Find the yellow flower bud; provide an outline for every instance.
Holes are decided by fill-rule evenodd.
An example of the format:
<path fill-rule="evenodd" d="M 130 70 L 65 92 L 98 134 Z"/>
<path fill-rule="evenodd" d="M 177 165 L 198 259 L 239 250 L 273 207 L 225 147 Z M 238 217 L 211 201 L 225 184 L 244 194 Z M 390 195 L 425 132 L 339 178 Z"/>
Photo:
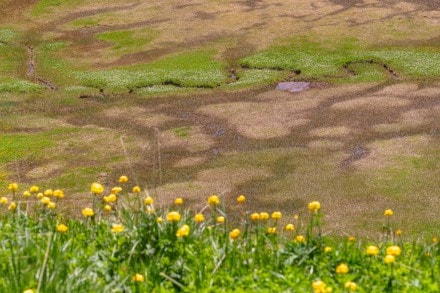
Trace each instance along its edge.
<path fill-rule="evenodd" d="M 181 214 L 180 216 L 179 212 L 174 211 L 167 213 L 167 221 L 172 222 L 176 222 L 180 221 L 181 217 Z"/>
<path fill-rule="evenodd" d="M 157 217 L 156 222 L 158 223 L 162 223 L 163 222 L 163 218 L 161 217 Z"/>
<path fill-rule="evenodd" d="M 59 189 L 55 190 L 54 189 L 53 196 L 59 198 L 64 198 L 64 194 L 63 190 Z"/>
<path fill-rule="evenodd" d="M 117 196 L 115 194 L 111 194 L 107 196 L 103 196 L 105 197 L 103 198 L 106 203 L 116 202 L 117 200 Z"/>
<path fill-rule="evenodd" d="M 225 217 L 223 216 L 219 216 L 216 218 L 216 222 L 220 224 L 224 223 L 225 221 Z"/>
<path fill-rule="evenodd" d="M 94 215 L 94 211 L 90 208 L 86 208 L 82 210 L 82 215 L 86 217 L 92 217 Z"/>
<path fill-rule="evenodd" d="M 348 273 L 349 269 L 349 267 L 344 263 L 342 263 L 336 267 L 336 273 L 339 274 L 344 274 Z"/>
<path fill-rule="evenodd" d="M 111 212 L 112 208 L 112 206 L 110 205 L 105 205 L 103 209 L 104 209 L 105 212 Z"/>
<path fill-rule="evenodd" d="M 33 193 L 38 193 L 39 191 L 39 187 L 35 185 L 34 185 L 30 187 L 30 192 Z"/>
<path fill-rule="evenodd" d="M 18 190 L 18 184 L 14 182 L 12 184 L 11 182 L 8 186 L 8 190 L 12 191 L 14 192 Z"/>
<path fill-rule="evenodd" d="M 332 247 L 327 246 L 324 248 L 324 252 L 326 253 L 328 253 L 332 252 Z"/>
<path fill-rule="evenodd" d="M 310 212 L 314 213 L 320 210 L 321 206 L 319 202 L 317 201 L 313 201 L 308 204 L 308 208 Z"/>
<path fill-rule="evenodd" d="M 220 201 L 217 195 L 211 195 L 208 199 L 208 204 L 214 206 L 218 205 Z"/>
<path fill-rule="evenodd" d="M 259 219 L 262 220 L 268 220 L 269 218 L 269 214 L 265 212 L 261 212 L 259 215 Z"/>
<path fill-rule="evenodd" d="M 258 221 L 260 218 L 260 214 L 258 213 L 253 213 L 250 215 L 250 219 L 253 221 Z"/>
<path fill-rule="evenodd" d="M 401 253 L 401 248 L 398 246 L 391 246 L 386 249 L 386 254 L 388 255 L 399 256 Z"/>
<path fill-rule="evenodd" d="M 149 197 L 144 198 L 144 203 L 145 205 L 149 205 L 153 204 L 154 201 L 152 197 L 148 196 Z"/>
<path fill-rule="evenodd" d="M 111 189 L 111 193 L 113 194 L 117 194 L 121 192 L 122 190 L 122 188 L 120 187 L 114 187 Z"/>
<path fill-rule="evenodd" d="M 40 193 L 37 194 L 37 197 L 38 199 L 42 199 L 44 196 L 44 194 L 40 192 Z"/>
<path fill-rule="evenodd" d="M 48 189 L 46 190 L 45 190 L 43 194 L 48 197 L 53 195 L 53 190 L 52 189 Z"/>
<path fill-rule="evenodd" d="M 276 220 L 280 220 L 282 216 L 281 212 L 277 211 L 276 211 L 272 213 L 271 217 L 272 219 L 278 221 Z"/>
<path fill-rule="evenodd" d="M 392 209 L 388 209 L 384 211 L 384 216 L 392 216 L 394 213 Z"/>
<path fill-rule="evenodd" d="M 176 198 L 174 202 L 175 205 L 182 205 L 183 203 L 183 199 L 179 197 L 180 198 Z"/>
<path fill-rule="evenodd" d="M 204 215 L 200 213 L 201 214 L 196 214 L 194 218 L 194 221 L 198 223 L 200 223 L 204 221 L 205 220 Z"/>
<path fill-rule="evenodd" d="M 267 229 L 268 234 L 276 234 L 276 227 L 269 227 L 268 230 Z"/>
<path fill-rule="evenodd" d="M 46 205 L 48 205 L 51 201 L 49 197 L 45 196 L 41 199 L 41 202 Z"/>
<path fill-rule="evenodd" d="M 285 230 L 288 231 L 294 231 L 294 225 L 292 224 L 288 224 L 285 226 Z"/>
<path fill-rule="evenodd" d="M 375 256 L 379 254 L 379 248 L 377 246 L 371 245 L 373 246 L 368 246 L 366 250 L 366 252 L 368 255 L 372 255 Z"/>
<path fill-rule="evenodd" d="M 234 240 L 238 238 L 240 235 L 240 230 L 238 229 L 233 229 L 229 234 L 230 239 Z"/>
<path fill-rule="evenodd" d="M 58 226 L 57 224 L 56 230 L 61 233 L 63 233 L 67 232 L 68 228 L 67 226 L 63 224 L 59 224 Z"/>
<path fill-rule="evenodd" d="M 393 255 L 386 255 L 385 259 L 384 257 L 384 261 L 386 264 L 390 264 L 395 262 L 395 256 Z"/>
<path fill-rule="evenodd" d="M 15 211 L 16 207 L 17 209 L 17 204 L 15 202 L 11 202 L 11 203 L 8 208 L 8 210 L 13 211 Z"/>
<path fill-rule="evenodd" d="M 301 235 L 297 235 L 294 240 L 294 242 L 299 243 L 305 243 L 305 237 Z"/>
<path fill-rule="evenodd" d="M 132 189 L 132 192 L 135 193 L 139 193 L 141 190 L 142 189 L 138 186 L 134 186 Z"/>
<path fill-rule="evenodd" d="M 132 281 L 140 283 L 140 282 L 144 282 L 144 276 L 140 274 L 136 273 L 138 274 L 136 274 L 132 277 Z"/>
<path fill-rule="evenodd" d="M 119 181 L 119 183 L 124 183 L 128 182 L 128 177 L 123 175 L 124 176 L 120 176 Z"/>
<path fill-rule="evenodd" d="M 355 292 L 357 289 L 357 284 L 354 282 L 349 281 L 344 284 L 344 288 L 351 292 Z"/>
<path fill-rule="evenodd" d="M 237 197 L 237 202 L 240 204 L 244 203 L 246 201 L 246 197 L 243 195 L 241 195 Z"/>
<path fill-rule="evenodd" d="M 190 229 L 191 228 L 187 225 L 184 225 L 180 228 L 179 228 L 176 234 L 176 236 L 182 238 L 180 237 L 185 237 L 189 235 Z"/>
<path fill-rule="evenodd" d="M 28 197 L 32 196 L 31 195 L 30 191 L 24 191 L 23 194 L 23 196 Z"/>
<path fill-rule="evenodd" d="M 95 182 L 96 183 L 92 183 L 91 188 L 91 192 L 95 194 L 95 195 L 99 195 L 100 194 L 104 191 L 104 187 L 99 183 Z"/>
<path fill-rule="evenodd" d="M 119 233 L 123 232 L 125 228 L 124 227 L 122 224 L 112 224 L 112 227 L 111 232 L 115 233 Z"/>
<path fill-rule="evenodd" d="M 51 209 L 55 209 L 56 207 L 56 203 L 54 202 L 49 202 L 47 205 L 48 208 Z"/>
<path fill-rule="evenodd" d="M 8 198 L 6 197 L 1 197 L 0 200 L 0 204 L 6 205 L 7 203 L 8 205 Z"/>

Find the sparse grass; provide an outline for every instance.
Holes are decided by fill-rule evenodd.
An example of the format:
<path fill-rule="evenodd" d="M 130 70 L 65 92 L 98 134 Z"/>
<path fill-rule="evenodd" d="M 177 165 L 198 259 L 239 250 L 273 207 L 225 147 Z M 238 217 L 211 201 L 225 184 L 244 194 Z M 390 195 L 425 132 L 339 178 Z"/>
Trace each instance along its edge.
<path fill-rule="evenodd" d="M 83 0 L 64 1 L 62 0 L 41 0 L 36 3 L 32 8 L 31 14 L 34 16 L 40 16 L 52 12 L 53 10 L 60 9 L 67 6 L 74 7 L 74 5 L 82 4 L 81 3 L 85 1 Z"/>

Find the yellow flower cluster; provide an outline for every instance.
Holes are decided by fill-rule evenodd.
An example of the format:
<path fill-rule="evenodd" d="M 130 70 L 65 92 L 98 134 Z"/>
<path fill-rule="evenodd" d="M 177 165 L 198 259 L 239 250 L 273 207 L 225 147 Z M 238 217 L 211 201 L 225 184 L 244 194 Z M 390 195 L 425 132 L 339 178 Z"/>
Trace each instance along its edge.
<path fill-rule="evenodd" d="M 310 212 L 315 213 L 319 211 L 321 207 L 320 202 L 316 201 L 315 201 L 308 203 L 308 208 Z"/>
<path fill-rule="evenodd" d="M 167 221 L 172 222 L 176 222 L 180 221 L 181 217 L 180 213 L 176 211 L 172 211 L 167 214 Z"/>
<path fill-rule="evenodd" d="M 111 232 L 116 233 L 120 233 L 124 231 L 125 229 L 125 227 L 121 224 L 112 224 L 112 227 Z"/>
<path fill-rule="evenodd" d="M 349 267 L 344 263 L 342 263 L 336 267 L 336 273 L 339 274 L 344 274 L 348 273 L 349 269 Z"/>
<path fill-rule="evenodd" d="M 235 228 L 237 229 L 233 229 L 229 234 L 230 239 L 233 240 L 237 239 L 240 235 L 240 233 L 241 233 L 239 229 Z"/>
<path fill-rule="evenodd" d="M 190 228 L 189 226 L 185 224 L 186 225 L 184 225 L 178 229 L 177 234 L 176 232 L 176 236 L 180 238 L 188 236 L 190 232 Z"/>
<path fill-rule="evenodd" d="M 205 219 L 204 215 L 200 213 L 198 214 L 196 214 L 194 218 L 194 221 L 198 223 L 200 223 L 204 221 Z"/>
<path fill-rule="evenodd" d="M 326 283 L 320 280 L 319 280 L 312 282 L 312 288 L 314 292 L 315 293 L 327 293 L 332 292 L 332 288 L 327 286 Z"/>
<path fill-rule="evenodd" d="M 208 199 L 208 204 L 212 206 L 215 206 L 219 204 L 220 202 L 220 201 L 217 195 L 211 195 Z"/>

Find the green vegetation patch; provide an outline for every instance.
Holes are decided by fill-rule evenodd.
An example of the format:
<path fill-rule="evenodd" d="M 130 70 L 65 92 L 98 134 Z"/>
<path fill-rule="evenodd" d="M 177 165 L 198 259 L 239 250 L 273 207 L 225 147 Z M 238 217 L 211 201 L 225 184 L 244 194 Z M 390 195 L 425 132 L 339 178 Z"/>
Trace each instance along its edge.
<path fill-rule="evenodd" d="M 153 30 L 149 29 L 140 29 L 138 30 L 126 30 L 107 32 L 99 34 L 96 37 L 101 40 L 107 41 L 112 43 L 112 49 L 118 54 L 125 54 L 135 52 L 141 49 L 150 44 L 157 34 Z"/>
<path fill-rule="evenodd" d="M 0 94 L 1 92 L 20 93 L 34 93 L 40 91 L 44 89 L 45 88 L 37 84 L 24 80 L 12 80 L 8 82 L 0 82 Z"/>
<path fill-rule="evenodd" d="M 47 132 L 40 133 L 22 134 L 6 134 L 0 135 L 0 163 L 5 163 L 24 158 L 27 155 L 31 155 L 40 153 L 44 152 L 45 149 L 54 145 L 54 141 L 51 137 L 52 132 Z"/>
<path fill-rule="evenodd" d="M 186 87 L 205 87 L 212 88 L 226 82 L 227 78 L 223 63 L 213 59 L 214 51 L 196 51 L 194 52 L 188 52 L 166 57 L 157 61 L 146 64 L 139 64 L 118 69 L 97 71 L 93 72 L 79 72 L 75 75 L 85 86 L 97 88 L 121 89 L 141 87 L 164 84 L 168 84 Z"/>

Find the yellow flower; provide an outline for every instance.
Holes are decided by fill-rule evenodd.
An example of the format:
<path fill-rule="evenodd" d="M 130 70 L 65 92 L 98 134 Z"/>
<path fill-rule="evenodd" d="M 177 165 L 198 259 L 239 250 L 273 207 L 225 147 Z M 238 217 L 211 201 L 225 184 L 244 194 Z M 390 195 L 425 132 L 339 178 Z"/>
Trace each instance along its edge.
<path fill-rule="evenodd" d="M 385 259 L 384 257 L 384 261 L 386 264 L 390 264 L 395 262 L 395 256 L 393 255 L 386 255 Z"/>
<path fill-rule="evenodd" d="M 244 203 L 246 201 L 246 197 L 243 195 L 241 195 L 237 197 L 237 202 L 240 204 Z"/>
<path fill-rule="evenodd" d="M 259 216 L 259 219 L 262 220 L 268 220 L 269 218 L 269 214 L 265 212 L 261 212 Z"/>
<path fill-rule="evenodd" d="M 394 214 L 392 209 L 388 209 L 384 211 L 384 216 L 392 216 Z"/>
<path fill-rule="evenodd" d="M 155 213 L 155 209 L 151 206 L 147 206 L 145 210 L 148 214 L 154 214 Z"/>
<path fill-rule="evenodd" d="M 294 231 L 295 228 L 293 224 L 290 223 L 286 225 L 285 228 L 286 231 Z"/>
<path fill-rule="evenodd" d="M 260 214 L 258 213 L 253 213 L 250 215 L 250 219 L 253 221 L 258 221 L 260 218 Z"/>
<path fill-rule="evenodd" d="M 122 224 L 112 224 L 112 227 L 111 232 L 115 233 L 119 233 L 124 231 L 125 228 L 124 227 Z"/>
<path fill-rule="evenodd" d="M 124 176 L 120 176 L 119 181 L 119 183 L 124 183 L 128 182 L 128 177 L 123 175 Z"/>
<path fill-rule="evenodd" d="M 45 196 L 41 199 L 41 202 L 46 205 L 48 205 L 51 201 L 49 197 Z"/>
<path fill-rule="evenodd" d="M 233 229 L 229 234 L 230 239 L 234 240 L 238 238 L 240 235 L 240 230 L 238 229 Z"/>
<path fill-rule="evenodd" d="M 30 187 L 30 192 L 33 193 L 38 193 L 39 191 L 39 187 L 35 185 L 34 185 Z"/>
<path fill-rule="evenodd" d="M 105 205 L 103 209 L 104 209 L 105 212 L 110 212 L 112 210 L 112 206 L 110 205 Z"/>
<path fill-rule="evenodd" d="M 213 206 L 218 205 L 220 201 L 219 200 L 218 196 L 216 195 L 211 195 L 208 199 L 208 204 Z"/>
<path fill-rule="evenodd" d="M 351 292 L 355 292 L 357 289 L 357 284 L 354 282 L 349 281 L 344 284 L 344 288 Z"/>
<path fill-rule="evenodd" d="M 336 273 L 339 274 L 344 274 L 348 273 L 349 269 L 349 267 L 344 263 L 342 263 L 336 267 Z"/>
<path fill-rule="evenodd" d="M 308 208 L 310 212 L 314 213 L 320 210 L 321 205 L 320 204 L 318 201 L 313 201 L 308 204 Z"/>
<path fill-rule="evenodd" d="M 24 191 L 23 194 L 23 196 L 28 197 L 32 196 L 31 195 L 30 191 Z"/>
<path fill-rule="evenodd" d="M 132 189 L 132 192 L 135 193 L 139 193 L 141 190 L 142 189 L 138 186 L 134 186 Z"/>
<path fill-rule="evenodd" d="M 204 221 L 205 220 L 204 215 L 200 213 L 201 214 L 196 214 L 194 218 L 194 221 L 198 223 L 200 223 Z"/>
<path fill-rule="evenodd" d="M 186 225 L 184 225 L 180 228 L 178 230 L 176 234 L 176 236 L 182 238 L 180 237 L 185 237 L 189 235 L 190 231 L 190 227 L 189 226 L 185 224 Z"/>
<path fill-rule="evenodd" d="M 305 237 L 301 235 L 297 235 L 294 240 L 294 242 L 299 243 L 305 243 Z"/>
<path fill-rule="evenodd" d="M 274 220 L 280 220 L 282 216 L 281 212 L 277 211 L 276 211 L 272 213 L 271 218 Z"/>
<path fill-rule="evenodd" d="M 15 202 L 11 202 L 11 203 L 8 208 L 8 210 L 14 211 L 17 207 L 17 204 Z"/>
<path fill-rule="evenodd" d="M 14 182 L 12 184 L 11 182 L 8 186 L 8 190 L 12 191 L 14 192 L 18 190 L 18 184 Z"/>
<path fill-rule="evenodd" d="M 107 196 L 103 196 L 105 197 L 103 198 L 106 203 L 115 202 L 117 201 L 117 196 L 115 194 L 111 194 Z"/>
<path fill-rule="evenodd" d="M 157 217 L 156 222 L 158 223 L 162 223 L 163 222 L 163 218 L 161 217 Z"/>
<path fill-rule="evenodd" d="M 372 255 L 375 256 L 379 254 L 379 248 L 377 246 L 371 245 L 373 246 L 368 246 L 366 250 L 366 252 L 368 255 Z"/>
<path fill-rule="evenodd" d="M 149 197 L 144 198 L 144 203 L 145 205 L 149 205 L 153 204 L 154 201 L 152 197 L 148 196 Z"/>
<path fill-rule="evenodd" d="M 268 230 L 267 229 L 268 234 L 276 234 L 276 227 L 269 227 Z"/>
<path fill-rule="evenodd" d="M 386 254 L 388 255 L 399 256 L 401 253 L 401 248 L 398 246 L 391 246 L 386 249 Z"/>
<path fill-rule="evenodd" d="M 296 220 L 300 219 L 299 218 L 299 215 L 296 214 L 292 217 Z"/>
<path fill-rule="evenodd" d="M 352 242 L 356 240 L 357 239 L 353 236 L 349 236 L 347 240 L 350 242 Z"/>
<path fill-rule="evenodd" d="M 225 221 L 225 217 L 223 216 L 219 216 L 216 218 L 216 222 L 220 224 L 224 223 Z"/>
<path fill-rule="evenodd" d="M 120 187 L 114 187 L 111 189 L 111 193 L 113 194 L 117 194 L 121 192 L 122 190 L 122 188 Z"/>
<path fill-rule="evenodd" d="M 321 293 L 326 292 L 326 288 L 327 286 L 323 281 L 319 280 L 312 282 L 312 287 L 315 293 Z"/>
<path fill-rule="evenodd" d="M 63 233 L 67 232 L 68 228 L 67 226 L 63 224 L 59 224 L 58 226 L 57 224 L 56 230 L 61 233 Z"/>
<path fill-rule="evenodd" d="M 176 198 L 174 202 L 175 205 L 182 205 L 183 203 L 183 199 L 179 197 L 180 198 Z"/>
<path fill-rule="evenodd" d="M 175 211 L 172 211 L 167 214 L 167 221 L 172 222 L 176 222 L 180 221 L 181 217 L 180 213 Z"/>
<path fill-rule="evenodd" d="M 40 192 L 40 193 L 37 194 L 37 197 L 38 199 L 42 199 L 44 196 L 44 194 Z"/>
<path fill-rule="evenodd" d="M 132 278 L 132 281 L 137 282 L 144 282 L 144 276 L 141 274 L 137 274 L 139 273 L 135 274 Z"/>
<path fill-rule="evenodd" d="M 47 196 L 52 196 L 53 194 L 53 190 L 52 189 L 48 189 L 44 191 L 44 195 Z"/>
<path fill-rule="evenodd" d="M 48 208 L 51 209 L 55 209 L 56 207 L 56 203 L 54 202 L 49 202 L 47 205 Z"/>
<path fill-rule="evenodd" d="M 8 198 L 6 197 L 1 197 L 0 200 L 0 204 L 4 204 L 4 205 L 8 204 Z"/>
<path fill-rule="evenodd" d="M 101 194 L 104 190 L 104 188 L 100 183 L 94 182 L 96 183 L 92 183 L 91 188 L 91 192 L 97 195 Z"/>
<path fill-rule="evenodd" d="M 402 230 L 399 229 L 395 231 L 395 233 L 397 236 L 401 236 L 402 234 Z"/>
<path fill-rule="evenodd" d="M 431 243 L 438 243 L 439 241 L 438 237 L 432 237 L 431 241 L 433 242 Z M 1 204 L 1 200 L 0 198 L 0 202 Z"/>
<path fill-rule="evenodd" d="M 53 196 L 59 198 L 64 198 L 64 194 L 63 190 L 59 189 L 57 189 L 53 191 Z"/>
<path fill-rule="evenodd" d="M 327 246 L 324 248 L 324 252 L 326 253 L 328 253 L 332 252 L 332 247 Z"/>
<path fill-rule="evenodd" d="M 92 217 L 94 215 L 94 211 L 90 208 L 86 208 L 82 210 L 82 215 L 86 217 Z"/>

